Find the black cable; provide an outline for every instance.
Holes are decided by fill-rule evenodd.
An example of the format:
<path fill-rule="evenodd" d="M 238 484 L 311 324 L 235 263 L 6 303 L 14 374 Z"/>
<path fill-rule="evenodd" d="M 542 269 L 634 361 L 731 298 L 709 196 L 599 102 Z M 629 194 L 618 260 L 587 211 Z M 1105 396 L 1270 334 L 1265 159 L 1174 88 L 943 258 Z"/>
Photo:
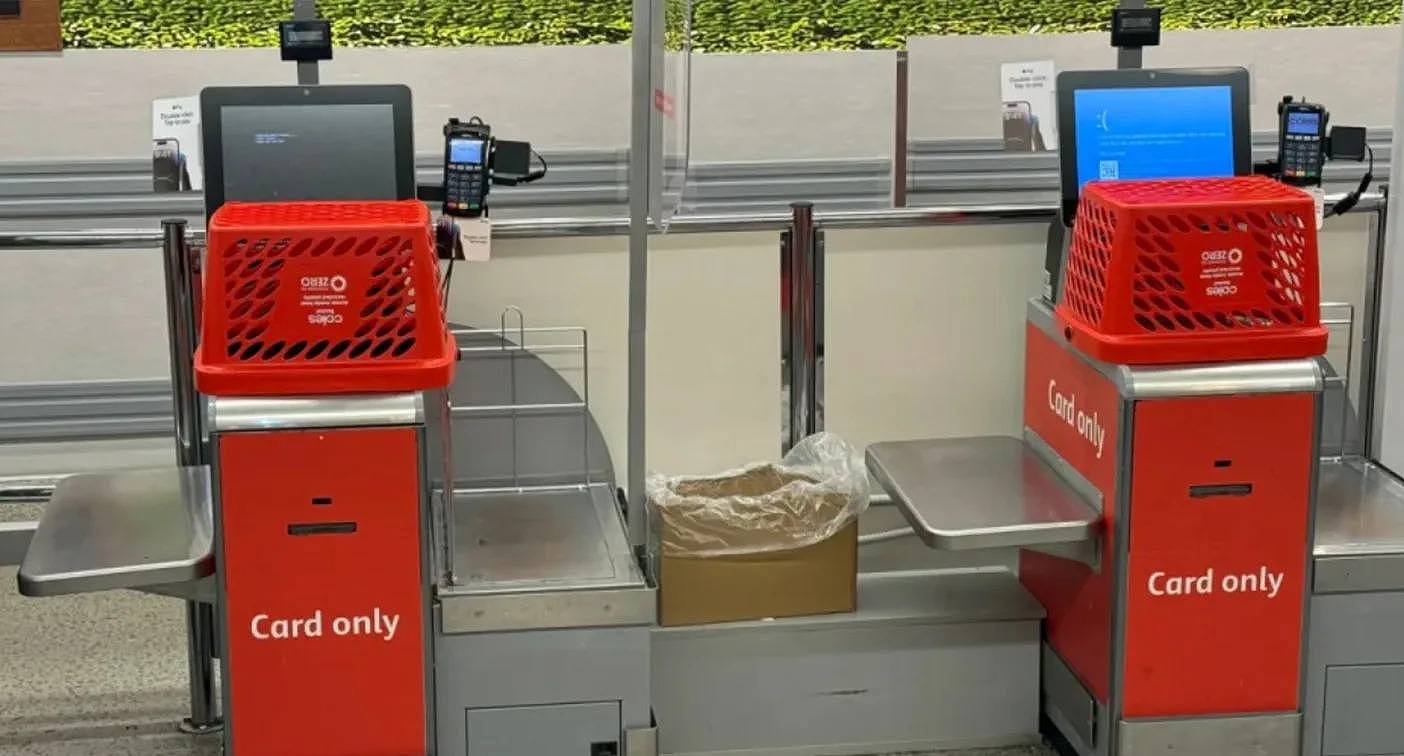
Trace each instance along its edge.
<path fill-rule="evenodd" d="M 1373 179 L 1373 149 L 1366 143 L 1368 162 L 1367 169 L 1357 189 L 1343 198 L 1334 205 L 1331 210 L 1325 217 L 1332 217 L 1342 215 L 1356 206 Z"/>
<path fill-rule="evenodd" d="M 527 180 L 532 181 L 538 180 L 545 177 L 549 169 L 548 163 L 540 153 L 532 148 L 531 153 L 541 164 L 541 169 L 528 175 Z"/>
<path fill-rule="evenodd" d="M 440 287 L 440 300 L 443 308 L 447 313 L 448 305 L 448 295 L 450 291 L 452 275 L 455 261 L 462 253 L 461 239 L 457 225 L 451 218 L 445 217 L 439 220 L 436 228 L 437 234 L 443 245 L 447 248 L 448 260 Z"/>
<path fill-rule="evenodd" d="M 454 264 L 457 258 L 456 252 L 455 256 L 451 257 L 448 262 L 442 285 L 440 300 L 446 314 L 447 314 L 449 305 L 448 296 L 450 292 L 452 276 L 454 269 Z"/>

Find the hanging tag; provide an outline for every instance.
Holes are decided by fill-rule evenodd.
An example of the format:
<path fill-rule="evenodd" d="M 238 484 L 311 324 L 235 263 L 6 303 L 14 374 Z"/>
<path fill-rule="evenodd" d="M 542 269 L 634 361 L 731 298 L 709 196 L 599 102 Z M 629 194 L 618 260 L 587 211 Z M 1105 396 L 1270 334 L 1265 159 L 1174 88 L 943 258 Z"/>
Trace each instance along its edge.
<path fill-rule="evenodd" d="M 1313 187 L 1308 190 L 1312 195 L 1314 203 L 1316 223 L 1316 227 L 1318 231 L 1323 227 L 1324 215 L 1325 191 L 1322 186 Z"/>
<path fill-rule="evenodd" d="M 489 261 L 491 257 L 491 239 L 492 235 L 491 222 L 486 216 L 472 219 L 460 219 L 456 221 L 459 231 L 460 242 L 464 255 L 463 259 L 470 262 L 481 261 Z"/>

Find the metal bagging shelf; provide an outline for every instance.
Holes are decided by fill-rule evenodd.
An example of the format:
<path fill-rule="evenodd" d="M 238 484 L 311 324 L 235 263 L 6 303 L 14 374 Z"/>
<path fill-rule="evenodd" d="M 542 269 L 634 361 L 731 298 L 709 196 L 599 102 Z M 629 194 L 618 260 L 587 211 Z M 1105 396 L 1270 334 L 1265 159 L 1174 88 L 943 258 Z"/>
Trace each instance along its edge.
<path fill-rule="evenodd" d="M 510 306 L 501 313 L 497 331 L 454 328 L 460 351 L 459 377 L 447 401 L 448 433 L 441 427 L 434 434 L 453 461 L 453 471 L 444 473 L 435 492 L 437 592 L 442 608 L 442 630 L 447 633 L 499 631 L 509 629 L 651 623 L 655 601 L 629 544 L 615 489 L 613 465 L 589 410 L 589 337 L 585 327 L 527 327 L 523 310 Z M 452 497 L 446 497 L 442 480 L 453 480 Z M 578 373 L 578 389 L 566 376 Z"/>

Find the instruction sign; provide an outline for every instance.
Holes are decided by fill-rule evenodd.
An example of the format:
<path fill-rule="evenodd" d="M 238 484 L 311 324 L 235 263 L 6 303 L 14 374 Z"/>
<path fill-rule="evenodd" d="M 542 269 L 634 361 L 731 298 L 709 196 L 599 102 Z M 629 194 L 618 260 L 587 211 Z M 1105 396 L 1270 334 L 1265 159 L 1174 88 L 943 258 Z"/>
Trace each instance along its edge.
<path fill-rule="evenodd" d="M 1002 107 L 1001 112 L 1005 151 L 1022 152 L 1054 150 L 1057 140 L 1055 87 L 1057 70 L 1053 60 L 1007 63 L 1001 66 L 1000 79 Z"/>
<path fill-rule="evenodd" d="M 200 136 L 200 109 L 198 96 L 156 99 L 152 104 L 152 135 L 153 189 L 158 192 L 203 190 L 203 171 Z"/>

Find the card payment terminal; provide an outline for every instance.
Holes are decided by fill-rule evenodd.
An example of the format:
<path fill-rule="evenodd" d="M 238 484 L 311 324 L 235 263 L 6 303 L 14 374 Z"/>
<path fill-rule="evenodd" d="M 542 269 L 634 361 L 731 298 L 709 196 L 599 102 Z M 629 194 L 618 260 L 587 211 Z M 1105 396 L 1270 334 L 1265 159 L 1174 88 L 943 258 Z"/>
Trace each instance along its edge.
<path fill-rule="evenodd" d="M 1325 154 L 1327 126 L 1329 114 L 1323 106 L 1304 102 L 1295 102 L 1288 98 L 1279 105 L 1280 124 L 1278 160 L 1281 180 L 1285 183 L 1301 186 L 1320 185 Z"/>
<path fill-rule="evenodd" d="M 463 217 L 477 217 L 483 215 L 489 179 L 488 166 L 492 142 L 489 127 L 481 123 L 459 123 L 452 119 L 445 127 L 446 141 L 443 212 L 448 215 Z"/>

